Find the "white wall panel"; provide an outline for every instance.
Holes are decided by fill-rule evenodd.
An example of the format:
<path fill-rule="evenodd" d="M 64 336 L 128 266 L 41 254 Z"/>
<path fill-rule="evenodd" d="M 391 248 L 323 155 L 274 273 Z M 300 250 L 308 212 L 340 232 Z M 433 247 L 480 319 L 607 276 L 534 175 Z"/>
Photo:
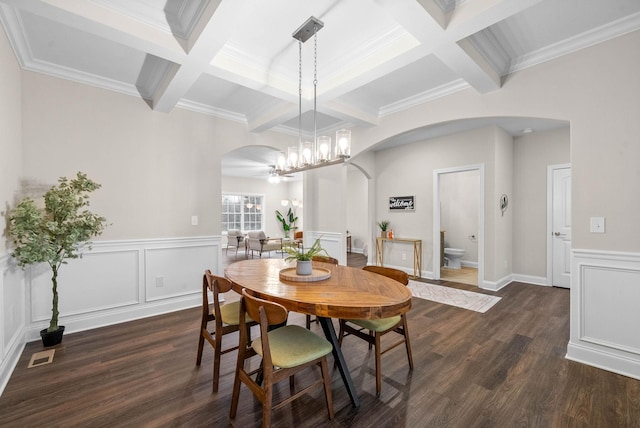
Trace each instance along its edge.
<path fill-rule="evenodd" d="M 60 268 L 58 278 L 59 305 L 60 315 L 71 316 L 137 304 L 140 302 L 139 289 L 139 274 L 138 249 L 117 251 L 97 251 L 84 254 L 82 258 L 73 260 Z M 43 272 L 39 269 L 37 274 L 31 276 L 31 297 L 31 322 L 48 321 L 51 316 L 51 304 L 52 292 L 51 273 L 48 269 Z"/>
<path fill-rule="evenodd" d="M 201 287 L 202 275 L 205 269 L 215 270 L 217 256 L 216 247 L 212 245 L 198 245 L 200 246 L 152 248 L 145 250 L 145 279 L 146 301 L 149 302 L 187 294 L 200 293 Z"/>
<path fill-rule="evenodd" d="M 613 269 L 605 267 L 583 265 L 581 274 L 582 280 L 582 288 L 581 311 L 584 315 L 581 321 L 581 340 L 587 341 L 617 349 L 622 349 L 640 355 L 640 335 L 637 330 L 640 325 L 640 310 L 638 306 L 640 302 L 640 270 L 624 269 Z"/>
<path fill-rule="evenodd" d="M 0 394 L 7 383 L 24 347 L 25 341 L 25 323 L 26 319 L 25 288 L 24 272 L 11 263 L 9 255 L 0 255 L 0 374 Z"/>
<path fill-rule="evenodd" d="M 567 358 L 635 378 L 640 379 L 640 336 L 637 329 L 640 324 L 640 312 L 637 307 L 640 300 L 640 253 L 607 252 L 588 250 L 574 250 L 572 262 L 571 297 L 571 330 Z"/>

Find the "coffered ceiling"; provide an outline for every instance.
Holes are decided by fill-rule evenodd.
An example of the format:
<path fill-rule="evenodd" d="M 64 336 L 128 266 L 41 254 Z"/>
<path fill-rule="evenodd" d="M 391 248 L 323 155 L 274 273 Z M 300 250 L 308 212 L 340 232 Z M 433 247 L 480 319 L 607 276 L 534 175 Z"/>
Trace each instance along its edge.
<path fill-rule="evenodd" d="M 514 72 L 640 28 L 640 0 L 631 0 L 161 0 L 0 0 L 0 17 L 22 68 L 109 89 L 144 99 L 154 111 L 168 112 L 175 108 L 185 108 L 244 123 L 251 132 L 271 130 L 298 135 L 298 43 L 291 34 L 312 15 L 325 23 L 317 36 L 317 101 L 319 134 L 350 126 L 373 127 L 386 115 L 471 87 L 480 93 L 500 90 L 502 80 Z M 313 128 L 313 38 L 303 44 L 303 131 L 310 134 Z"/>

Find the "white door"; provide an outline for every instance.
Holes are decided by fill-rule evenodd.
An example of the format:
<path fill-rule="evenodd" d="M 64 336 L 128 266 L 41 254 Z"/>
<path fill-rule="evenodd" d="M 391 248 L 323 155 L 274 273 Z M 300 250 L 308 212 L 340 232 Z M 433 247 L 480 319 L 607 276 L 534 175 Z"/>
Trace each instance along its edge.
<path fill-rule="evenodd" d="M 552 257 L 552 285 L 566 288 L 570 288 L 571 246 L 571 170 L 568 166 L 567 168 L 553 169 L 552 180 Z"/>

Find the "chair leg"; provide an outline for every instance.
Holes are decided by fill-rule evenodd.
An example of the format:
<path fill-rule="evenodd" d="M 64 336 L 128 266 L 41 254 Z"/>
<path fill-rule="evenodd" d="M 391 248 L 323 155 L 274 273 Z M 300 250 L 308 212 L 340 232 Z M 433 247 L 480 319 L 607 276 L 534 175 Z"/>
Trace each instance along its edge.
<path fill-rule="evenodd" d="M 221 340 L 218 338 L 216 338 L 214 349 L 214 354 L 213 377 L 213 393 L 216 393 L 218 391 L 219 377 L 220 371 L 221 355 L 222 351 L 221 346 Z"/>
<path fill-rule="evenodd" d="M 409 334 L 407 326 L 407 323 L 406 318 L 403 314 L 403 324 L 402 329 L 405 340 L 406 349 L 408 360 L 409 366 L 412 371 L 413 368 L 413 361 L 411 348 Z"/>
<path fill-rule="evenodd" d="M 202 327 L 199 336 L 198 346 L 197 357 L 196 366 L 200 366 L 202 358 L 204 341 L 204 340 L 202 329 Z"/>
<path fill-rule="evenodd" d="M 306 327 L 309 331 L 311 327 L 311 317 L 310 315 L 306 315 Z"/>
<path fill-rule="evenodd" d="M 234 383 L 232 393 L 232 398 L 230 410 L 230 418 L 231 420 L 235 419 L 239 400 L 240 388 L 241 385 L 240 372 L 244 367 L 244 363 L 245 347 L 240 346 L 238 350 L 237 363 L 236 365 Z"/>
<path fill-rule="evenodd" d="M 269 382 L 264 388 L 264 402 L 262 403 L 263 407 L 262 412 L 262 427 L 265 428 L 271 427 L 271 415 L 273 403 L 273 385 Z"/>
<path fill-rule="evenodd" d="M 376 396 L 379 396 L 381 391 L 381 350 L 380 335 L 376 333 L 375 336 L 375 359 L 376 381 Z"/>
<path fill-rule="evenodd" d="M 334 420 L 334 411 L 332 399 L 331 385 L 331 381 L 328 369 L 327 360 L 325 356 L 321 361 L 320 365 L 323 379 L 324 383 L 324 388 L 325 398 L 327 406 L 328 416 L 330 420 Z"/>

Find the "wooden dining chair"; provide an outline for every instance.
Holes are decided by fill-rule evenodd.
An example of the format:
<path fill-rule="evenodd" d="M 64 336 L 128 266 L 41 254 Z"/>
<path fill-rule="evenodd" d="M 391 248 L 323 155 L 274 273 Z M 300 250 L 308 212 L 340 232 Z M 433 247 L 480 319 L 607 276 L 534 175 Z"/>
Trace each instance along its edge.
<path fill-rule="evenodd" d="M 240 343 L 247 343 L 248 339 L 244 319 L 250 318 L 259 320 L 260 336 L 251 343 L 251 347 L 239 347 L 230 414 L 230 419 L 235 419 L 238 406 L 241 383 L 245 383 L 262 404 L 262 427 L 271 426 L 271 412 L 306 393 L 312 388 L 323 385 L 329 420 L 333 420 L 334 414 L 331 391 L 331 384 L 326 357 L 332 350 L 332 345 L 327 340 L 300 326 L 294 325 L 285 325 L 270 331 L 270 326 L 281 325 L 287 321 L 287 310 L 281 305 L 254 297 L 243 290 L 240 306 L 241 315 L 246 313 L 246 318 L 240 315 Z M 294 374 L 313 365 L 319 365 L 322 373 L 322 379 L 294 394 Z M 291 396 L 274 405 L 273 400 L 273 386 L 288 377 Z M 250 372 L 245 371 L 245 361 L 256 354 L 262 357 L 262 363 L 259 369 Z M 255 374 L 262 378 L 260 383 L 250 377 Z"/>
<path fill-rule="evenodd" d="M 328 263 L 335 265 L 339 264 L 338 260 L 332 257 L 326 256 L 312 256 L 312 261 Z M 313 321 L 310 314 L 309 316 L 307 313 L 306 318 L 306 328 L 309 329 L 311 328 L 311 322 Z M 318 323 L 318 319 L 316 317 L 315 322 Z"/>
<path fill-rule="evenodd" d="M 227 303 L 222 305 L 220 303 L 219 294 L 227 292 L 232 289 L 232 285 L 226 278 L 215 276 L 207 269 L 203 275 L 202 288 L 202 311 L 201 326 L 199 336 L 196 366 L 200 366 L 202 357 L 205 338 L 214 350 L 213 379 L 213 393 L 218 392 L 218 387 L 221 359 L 221 355 L 238 349 L 238 345 L 222 349 L 222 339 L 224 335 L 238 331 L 240 327 L 239 315 L 240 307 L 239 301 Z M 258 323 L 247 317 L 245 325 L 247 336 L 247 341 L 251 339 L 250 328 Z M 213 308 L 210 308 L 208 292 L 213 292 Z M 209 331 L 209 323 L 214 321 L 214 328 L 212 332 Z"/>
<path fill-rule="evenodd" d="M 369 343 L 369 350 L 373 346 L 375 350 L 376 386 L 376 395 L 379 396 L 381 391 L 381 355 L 403 343 L 405 344 L 410 370 L 413 370 L 413 362 L 406 316 L 404 314 L 391 317 L 374 320 L 360 319 L 348 320 L 344 319 L 340 319 L 339 342 L 341 346 L 343 338 L 346 334 L 357 336 Z M 408 274 L 400 270 L 391 268 L 376 266 L 366 266 L 362 269 L 386 276 L 395 280 L 408 286 L 409 278 Z M 389 332 L 394 332 L 401 335 L 402 339 L 385 349 L 381 351 L 381 337 Z"/>

